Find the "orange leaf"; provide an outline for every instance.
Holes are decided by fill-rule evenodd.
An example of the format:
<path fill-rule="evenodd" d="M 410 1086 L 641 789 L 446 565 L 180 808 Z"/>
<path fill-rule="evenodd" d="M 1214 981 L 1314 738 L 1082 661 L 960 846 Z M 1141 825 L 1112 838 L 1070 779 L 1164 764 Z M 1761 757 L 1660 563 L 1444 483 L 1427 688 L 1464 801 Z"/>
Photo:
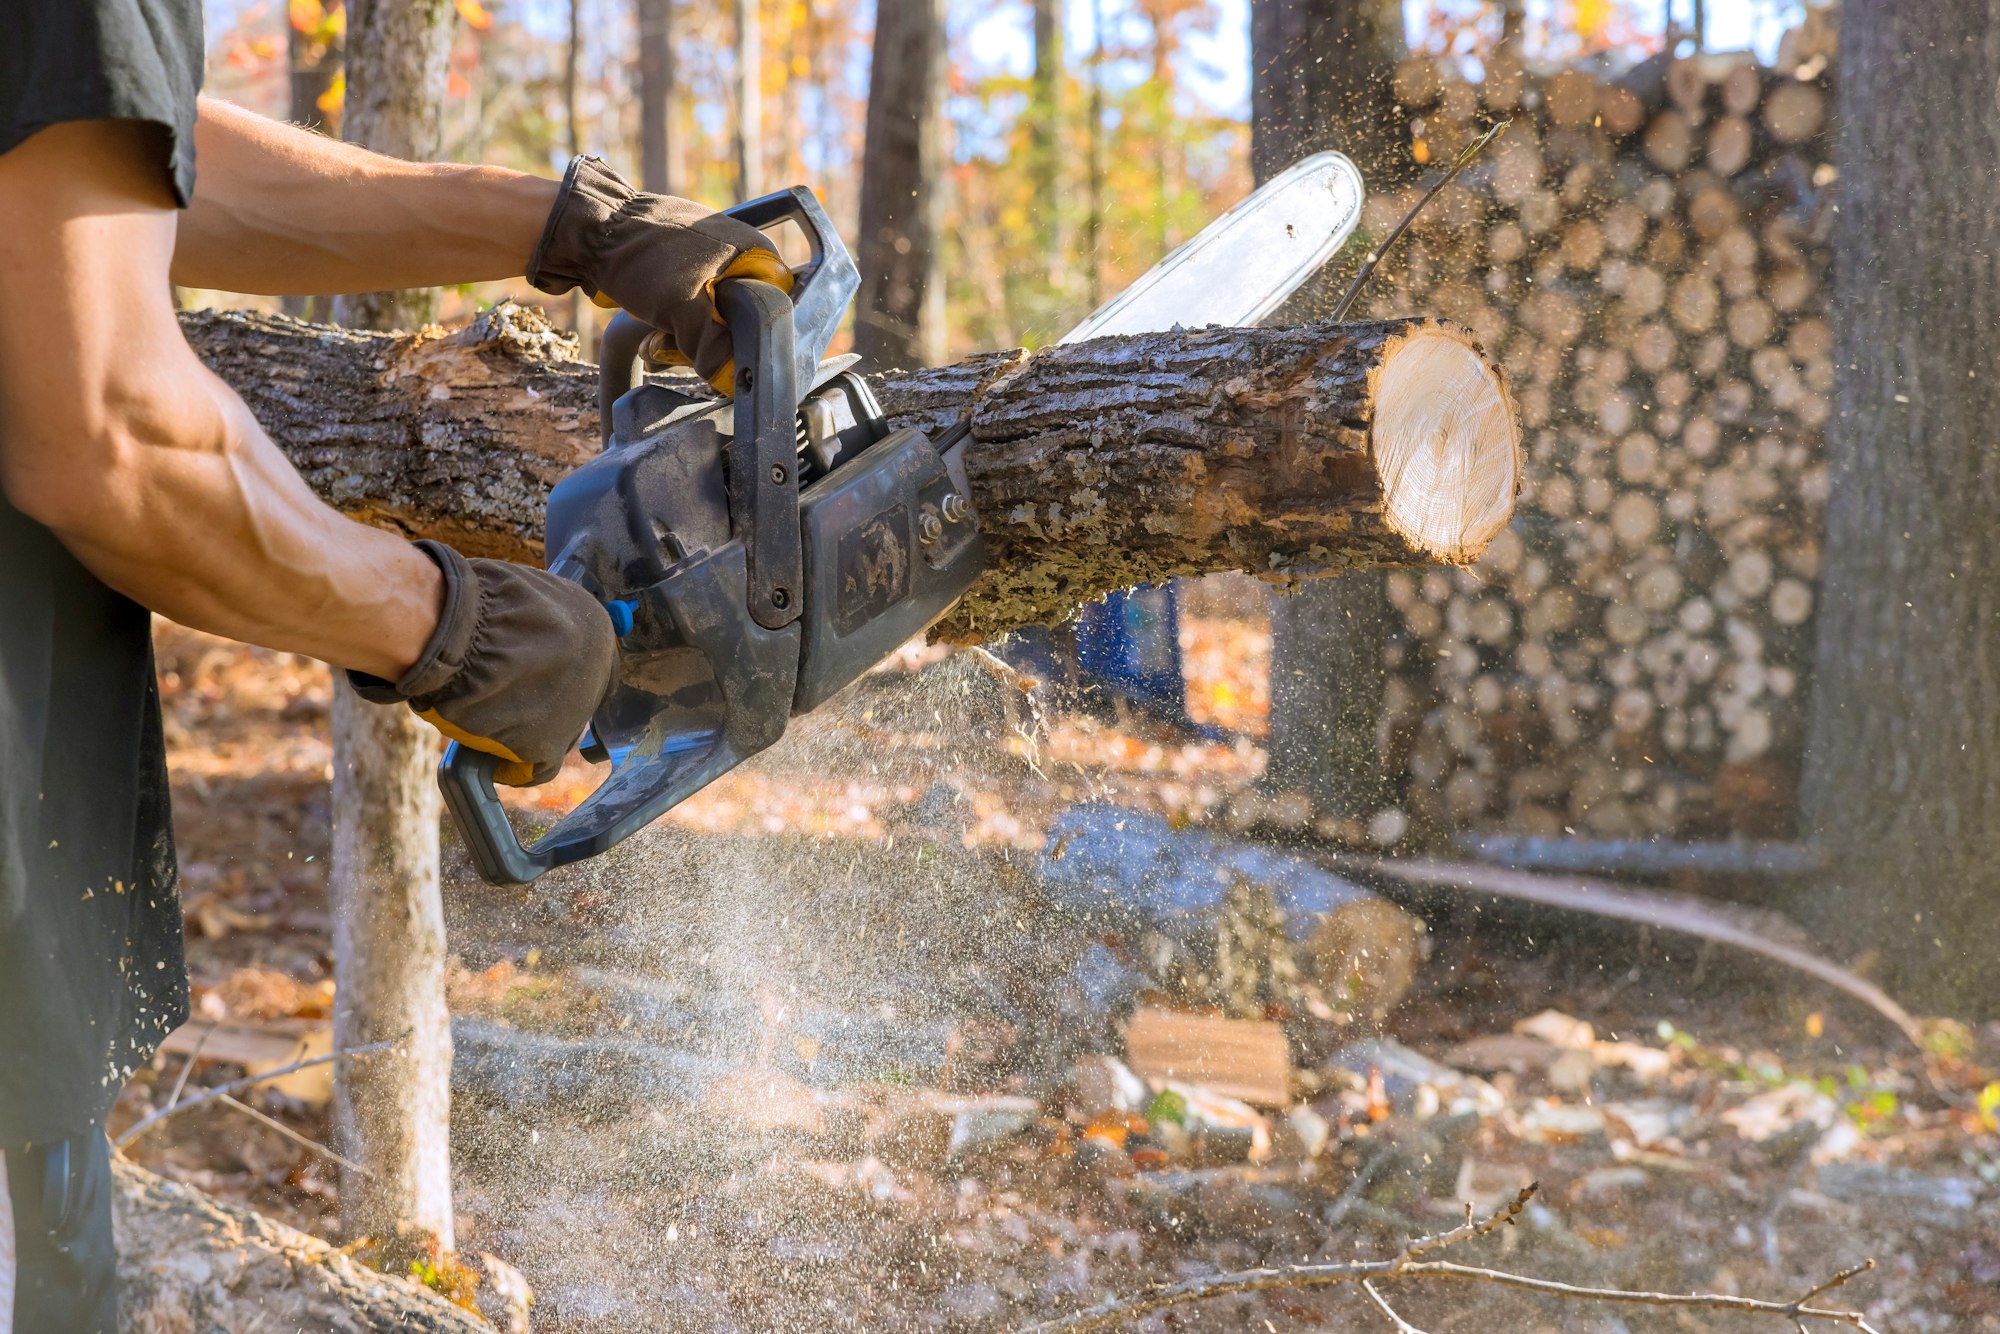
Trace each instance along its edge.
<path fill-rule="evenodd" d="M 316 33 L 325 20 L 326 14 L 321 0 L 288 0 L 287 15 L 291 28 L 302 33 Z"/>
<path fill-rule="evenodd" d="M 1608 0 L 1575 0 L 1573 22 L 1579 36 L 1591 43 L 1599 38 L 1609 23 L 1611 7 Z"/>
<path fill-rule="evenodd" d="M 455 0 L 455 6 L 459 15 L 475 30 L 484 31 L 491 27 L 493 20 L 490 13 L 479 0 Z"/>

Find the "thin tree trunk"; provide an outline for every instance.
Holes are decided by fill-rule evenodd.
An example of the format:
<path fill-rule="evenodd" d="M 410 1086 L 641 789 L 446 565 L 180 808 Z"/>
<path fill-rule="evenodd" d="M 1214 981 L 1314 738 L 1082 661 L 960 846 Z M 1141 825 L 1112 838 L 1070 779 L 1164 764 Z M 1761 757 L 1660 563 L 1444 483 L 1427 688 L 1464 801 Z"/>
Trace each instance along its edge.
<path fill-rule="evenodd" d="M 1271 596 L 1273 643 L 1267 782 L 1273 789 L 1305 792 L 1320 812 L 1340 818 L 1366 818 L 1391 797 L 1379 740 L 1390 615 L 1383 576 L 1362 571 Z M 1406 49 L 1398 0 L 1254 0 L 1252 7 L 1253 85 L 1252 156 L 1255 175 L 1263 181 L 1307 153 L 1335 147 L 1357 159 L 1373 184 L 1390 173 L 1400 145 L 1394 135 L 1392 75 Z M 1291 319 L 1325 311 L 1334 296 L 1327 282 L 1311 283 L 1285 309 Z"/>
<path fill-rule="evenodd" d="M 568 0 L 568 26 L 564 65 L 563 90 L 564 123 L 568 156 L 573 159 L 582 152 L 577 93 L 582 41 L 581 0 Z M 568 295 L 570 328 L 582 337 L 586 315 L 586 300 L 581 288 L 574 288 Z"/>
<path fill-rule="evenodd" d="M 1105 17 L 1103 0 L 1091 0 L 1093 44 L 1090 75 L 1086 173 L 1087 190 L 1084 256 L 1088 304 L 1094 311 L 1103 301 L 1101 257 L 1105 202 L 1104 123 L 1105 106 L 1103 80 L 1105 51 L 1104 30 Z"/>
<path fill-rule="evenodd" d="M 762 46 L 760 0 L 735 0 L 736 46 L 735 52 L 736 108 L 734 147 L 738 194 L 743 201 L 756 197 L 762 190 L 763 165 L 762 122 Z"/>
<path fill-rule="evenodd" d="M 1170 187 L 1172 143 L 1172 84 L 1170 62 L 1170 35 L 1167 29 L 1166 6 L 1158 0 L 1154 0 L 1147 12 L 1151 30 L 1152 81 L 1149 91 L 1152 97 L 1155 141 L 1154 178 L 1156 201 L 1154 222 L 1156 249 L 1162 257 L 1170 250 Z"/>
<path fill-rule="evenodd" d="M 671 18 L 672 0 L 636 0 L 639 36 L 638 89 L 640 108 L 641 185 L 646 191 L 672 195 L 678 175 L 672 161 L 673 137 L 670 117 L 674 83 Z"/>
<path fill-rule="evenodd" d="M 333 703 L 335 838 L 330 878 L 337 987 L 334 1023 L 335 1045 L 347 1048 L 408 1035 L 397 1060 L 345 1063 L 336 1080 L 335 1130 L 344 1151 L 369 1170 L 342 1174 L 342 1226 L 347 1235 L 404 1240 L 419 1252 L 427 1236 L 449 1251 L 454 1245 L 448 1126 L 451 1047 L 444 991 L 444 938 L 439 882 L 439 795 L 431 772 L 439 750 L 436 734 L 404 709 L 368 705 L 341 685 Z M 400 157 L 424 161 L 438 156 L 454 10 L 449 0 L 350 0 L 344 133 L 350 142 Z M 373 329 L 419 327 L 435 314 L 434 291 L 372 293 L 336 301 L 336 316 L 350 326 Z"/>
<path fill-rule="evenodd" d="M 1986 537 L 2000 511 L 2000 457 L 1992 450 L 1992 423 L 2000 413 L 2000 268 L 2000 181 L 1951 152 L 1911 151 L 1911 145 L 1991 144 L 2000 132 L 1990 95 L 2000 76 L 2000 4 L 1987 0 L 1937 8 L 1887 0 L 1849 0 L 1842 11 L 1839 116 L 1840 209 L 1834 216 L 1834 407 L 1825 431 L 1830 472 L 1815 658 L 1801 799 L 1806 828 L 1829 855 L 1829 882 L 1803 908 L 1832 939 L 1887 955 L 1899 993 L 1924 1006 L 1970 1017 L 2000 1014 L 2000 925 L 1992 895 L 2000 873 L 2000 550 Z"/>
<path fill-rule="evenodd" d="M 327 132 L 337 132 L 337 126 L 330 123 L 318 104 L 330 88 L 333 75 L 341 66 L 339 45 L 333 41 L 316 42 L 290 23 L 287 9 L 280 9 L 286 16 L 288 66 L 289 120 L 294 124 Z M 302 319 L 313 318 L 316 304 L 324 299 L 301 295 L 286 295 L 281 298 L 281 308 L 285 314 Z"/>
<path fill-rule="evenodd" d="M 876 383 L 892 421 L 935 432 L 969 419 L 968 470 L 989 564 L 946 629 L 958 638 L 1059 620 L 1106 591 L 1224 568 L 1266 573 L 1372 564 L 1468 563 L 1512 513 L 1520 431 L 1510 395 L 1461 327 L 1409 319 L 1288 329 L 1180 331 L 976 357 L 936 370 L 884 377 Z M 565 346 L 534 313 L 503 304 L 460 333 L 391 337 L 313 328 L 244 313 L 184 315 L 183 328 L 206 362 L 242 395 L 317 491 L 356 516 L 487 554 L 535 561 L 549 487 L 597 449 L 594 370 L 559 358 Z M 1403 467 L 1411 449 L 1433 450 L 1434 467 Z"/>
<path fill-rule="evenodd" d="M 943 358 L 938 225 L 942 184 L 945 41 L 943 0 L 878 0 L 863 163 L 858 262 L 862 280 L 856 318 L 854 350 L 872 367 L 928 365 Z"/>
<path fill-rule="evenodd" d="M 1030 136 L 1037 219 L 1043 233 L 1047 285 L 1058 293 L 1068 286 L 1068 237 L 1062 197 L 1061 100 L 1062 65 L 1061 0 L 1033 0 L 1032 30 L 1035 49 L 1030 117 Z"/>

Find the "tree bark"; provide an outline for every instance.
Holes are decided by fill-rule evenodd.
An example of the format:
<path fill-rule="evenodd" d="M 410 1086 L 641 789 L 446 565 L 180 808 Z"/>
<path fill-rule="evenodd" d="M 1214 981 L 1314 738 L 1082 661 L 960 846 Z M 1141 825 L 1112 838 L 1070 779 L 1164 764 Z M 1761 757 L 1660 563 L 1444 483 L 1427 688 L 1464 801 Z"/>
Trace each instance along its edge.
<path fill-rule="evenodd" d="M 864 146 L 857 262 L 862 277 L 855 323 L 854 349 L 871 369 L 935 364 L 944 357 L 941 311 L 933 299 L 940 294 L 938 221 L 943 161 L 943 98 L 945 67 L 944 6 L 942 0 L 878 0 Z"/>
<path fill-rule="evenodd" d="M 672 167 L 671 103 L 674 83 L 674 67 L 671 40 L 671 0 L 636 0 L 639 49 L 637 72 L 640 124 L 641 185 L 646 191 L 671 195 L 676 175 Z"/>
<path fill-rule="evenodd" d="M 2000 1011 L 2000 976 L 1991 965 L 2000 940 L 1991 894 L 2000 870 L 2000 673 L 2000 555 L 1983 534 L 2000 511 L 2000 461 L 1991 448 L 1991 424 L 2000 409 L 2000 330 L 1993 313 L 2000 308 L 2000 182 L 1961 170 L 1951 154 L 1909 151 L 1949 133 L 1989 143 L 2000 129 L 1989 95 L 2000 74 L 2000 5 L 1989 1 L 1935 9 L 1879 0 L 1853 0 L 1841 11 L 1840 204 L 1834 223 L 1834 408 L 1826 426 L 1831 489 L 1827 505 L 1816 656 L 1801 799 L 1807 828 L 1829 855 L 1829 882 L 1805 910 L 1831 939 L 1885 953 L 1902 994 L 1919 1004 L 1963 1014 Z"/>
<path fill-rule="evenodd" d="M 1266 779 L 1272 789 L 1304 792 L 1322 814 L 1364 819 L 1386 801 L 1390 790 L 1379 742 L 1390 614 L 1382 575 L 1362 572 L 1273 594 L 1270 604 L 1273 637 L 1270 727 Z M 1399 0 L 1256 0 L 1252 7 L 1253 77 L 1252 161 L 1260 183 L 1307 153 L 1337 148 L 1355 158 L 1371 184 L 1379 185 L 1407 160 L 1394 104 L 1393 74 L 1407 51 Z M 1324 279 L 1307 285 L 1287 306 L 1294 320 L 1330 310 L 1335 292 Z"/>
<path fill-rule="evenodd" d="M 491 1334 L 491 1325 L 415 1283 L 373 1270 L 329 1244 L 253 1212 L 229 1205 L 121 1160 L 114 1160 L 114 1214 L 124 1329 L 139 1331 L 202 1331 L 206 1334 L 255 1334 L 275 1330 L 307 1330 L 359 1334 Z"/>
<path fill-rule="evenodd" d="M 335 1043 L 344 1048 L 409 1035 L 400 1060 L 345 1064 L 337 1075 L 333 1125 L 345 1152 L 368 1171 L 342 1170 L 342 1228 L 349 1237 L 373 1236 L 386 1245 L 400 1237 L 419 1253 L 427 1236 L 449 1251 L 454 1245 L 448 1126 L 451 1047 L 444 991 L 445 945 L 439 883 L 440 798 L 431 774 L 439 750 L 436 734 L 406 710 L 361 702 L 342 682 L 335 690 L 331 719 L 334 745 L 334 847 L 330 873 L 336 980 Z M 365 147 L 417 161 L 438 155 L 454 9 L 447 0 L 351 0 L 347 59 L 349 90 L 344 137 Z M 436 312 L 434 291 L 374 293 L 335 302 L 341 323 L 374 329 L 423 324 Z"/>
<path fill-rule="evenodd" d="M 988 568 L 944 629 L 957 638 L 983 638 L 1030 623 L 1054 623 L 1106 591 L 1226 568 L 1279 576 L 1384 564 L 1469 563 L 1509 518 L 1520 471 L 1518 415 L 1501 378 L 1460 326 L 1413 318 L 1289 329 L 1180 331 L 981 356 L 933 370 L 883 377 L 876 386 L 893 421 L 935 431 L 969 416 L 968 468 L 988 550 Z M 548 488 L 597 448 L 594 368 L 563 359 L 574 347 L 532 312 L 502 304 L 459 332 L 394 336 L 338 330 L 249 314 L 204 312 L 183 316 L 183 327 L 203 359 L 239 392 L 320 494 L 354 516 L 484 554 L 536 561 Z"/>

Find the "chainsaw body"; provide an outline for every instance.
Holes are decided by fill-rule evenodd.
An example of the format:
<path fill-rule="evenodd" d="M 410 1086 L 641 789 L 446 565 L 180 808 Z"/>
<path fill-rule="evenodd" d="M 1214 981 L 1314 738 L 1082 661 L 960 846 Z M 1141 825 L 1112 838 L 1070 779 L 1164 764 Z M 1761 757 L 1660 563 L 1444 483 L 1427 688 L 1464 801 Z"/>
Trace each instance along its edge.
<path fill-rule="evenodd" d="M 446 801 L 483 876 L 497 883 L 518 883 L 614 846 L 782 735 L 791 716 L 812 710 L 944 614 L 978 575 L 984 553 L 962 463 L 963 430 L 933 441 L 915 429 L 890 430 L 868 385 L 839 363 L 819 362 L 858 284 L 854 267 L 812 194 L 796 188 L 731 210 L 753 226 L 795 220 L 812 243 L 812 259 L 796 273 L 793 297 L 756 280 L 728 280 L 717 289 L 717 305 L 735 343 L 736 398 L 719 402 L 636 381 L 634 359 L 647 328 L 621 314 L 607 331 L 599 360 L 605 451 L 558 483 L 549 497 L 545 542 L 549 570 L 581 583 L 603 602 L 622 636 L 618 677 L 582 742 L 586 757 L 611 763 L 611 772 L 591 795 L 533 844 L 522 845 L 494 792 L 494 758 L 453 743 L 439 770 Z"/>

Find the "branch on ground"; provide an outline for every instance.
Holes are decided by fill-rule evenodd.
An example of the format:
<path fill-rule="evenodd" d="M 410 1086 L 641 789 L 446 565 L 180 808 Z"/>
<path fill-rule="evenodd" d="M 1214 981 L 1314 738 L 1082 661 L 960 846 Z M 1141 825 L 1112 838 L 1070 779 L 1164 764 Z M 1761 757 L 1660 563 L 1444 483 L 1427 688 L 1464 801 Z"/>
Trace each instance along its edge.
<path fill-rule="evenodd" d="M 1129 1297 L 1113 1299 L 1072 1315 L 1029 1327 L 1023 1334 L 1068 1334 L 1111 1327 L 1152 1312 L 1223 1296 L 1283 1289 L 1355 1285 L 1406 1334 L 1414 1328 L 1389 1306 L 1375 1285 L 1420 1280 L 1475 1282 L 1523 1290 L 1561 1299 L 1765 1315 L 1799 1324 L 1808 1319 L 1825 1321 L 1876 1334 L 1863 1312 L 1812 1305 L 1814 1300 L 1874 1267 L 1871 1259 L 1841 1271 L 1789 1302 L 1719 1294 L 1678 1294 L 1576 1285 L 1493 1269 L 1417 1257 L 1482 1236 L 1513 1221 L 1539 1189 L 1538 1183 L 1523 1188 L 1518 1195 L 1486 1218 L 1475 1220 L 1468 1204 L 1466 1223 L 1445 1232 L 1414 1240 L 1395 1255 L 1380 1260 L 1282 1266 L 1200 1276 Z"/>

